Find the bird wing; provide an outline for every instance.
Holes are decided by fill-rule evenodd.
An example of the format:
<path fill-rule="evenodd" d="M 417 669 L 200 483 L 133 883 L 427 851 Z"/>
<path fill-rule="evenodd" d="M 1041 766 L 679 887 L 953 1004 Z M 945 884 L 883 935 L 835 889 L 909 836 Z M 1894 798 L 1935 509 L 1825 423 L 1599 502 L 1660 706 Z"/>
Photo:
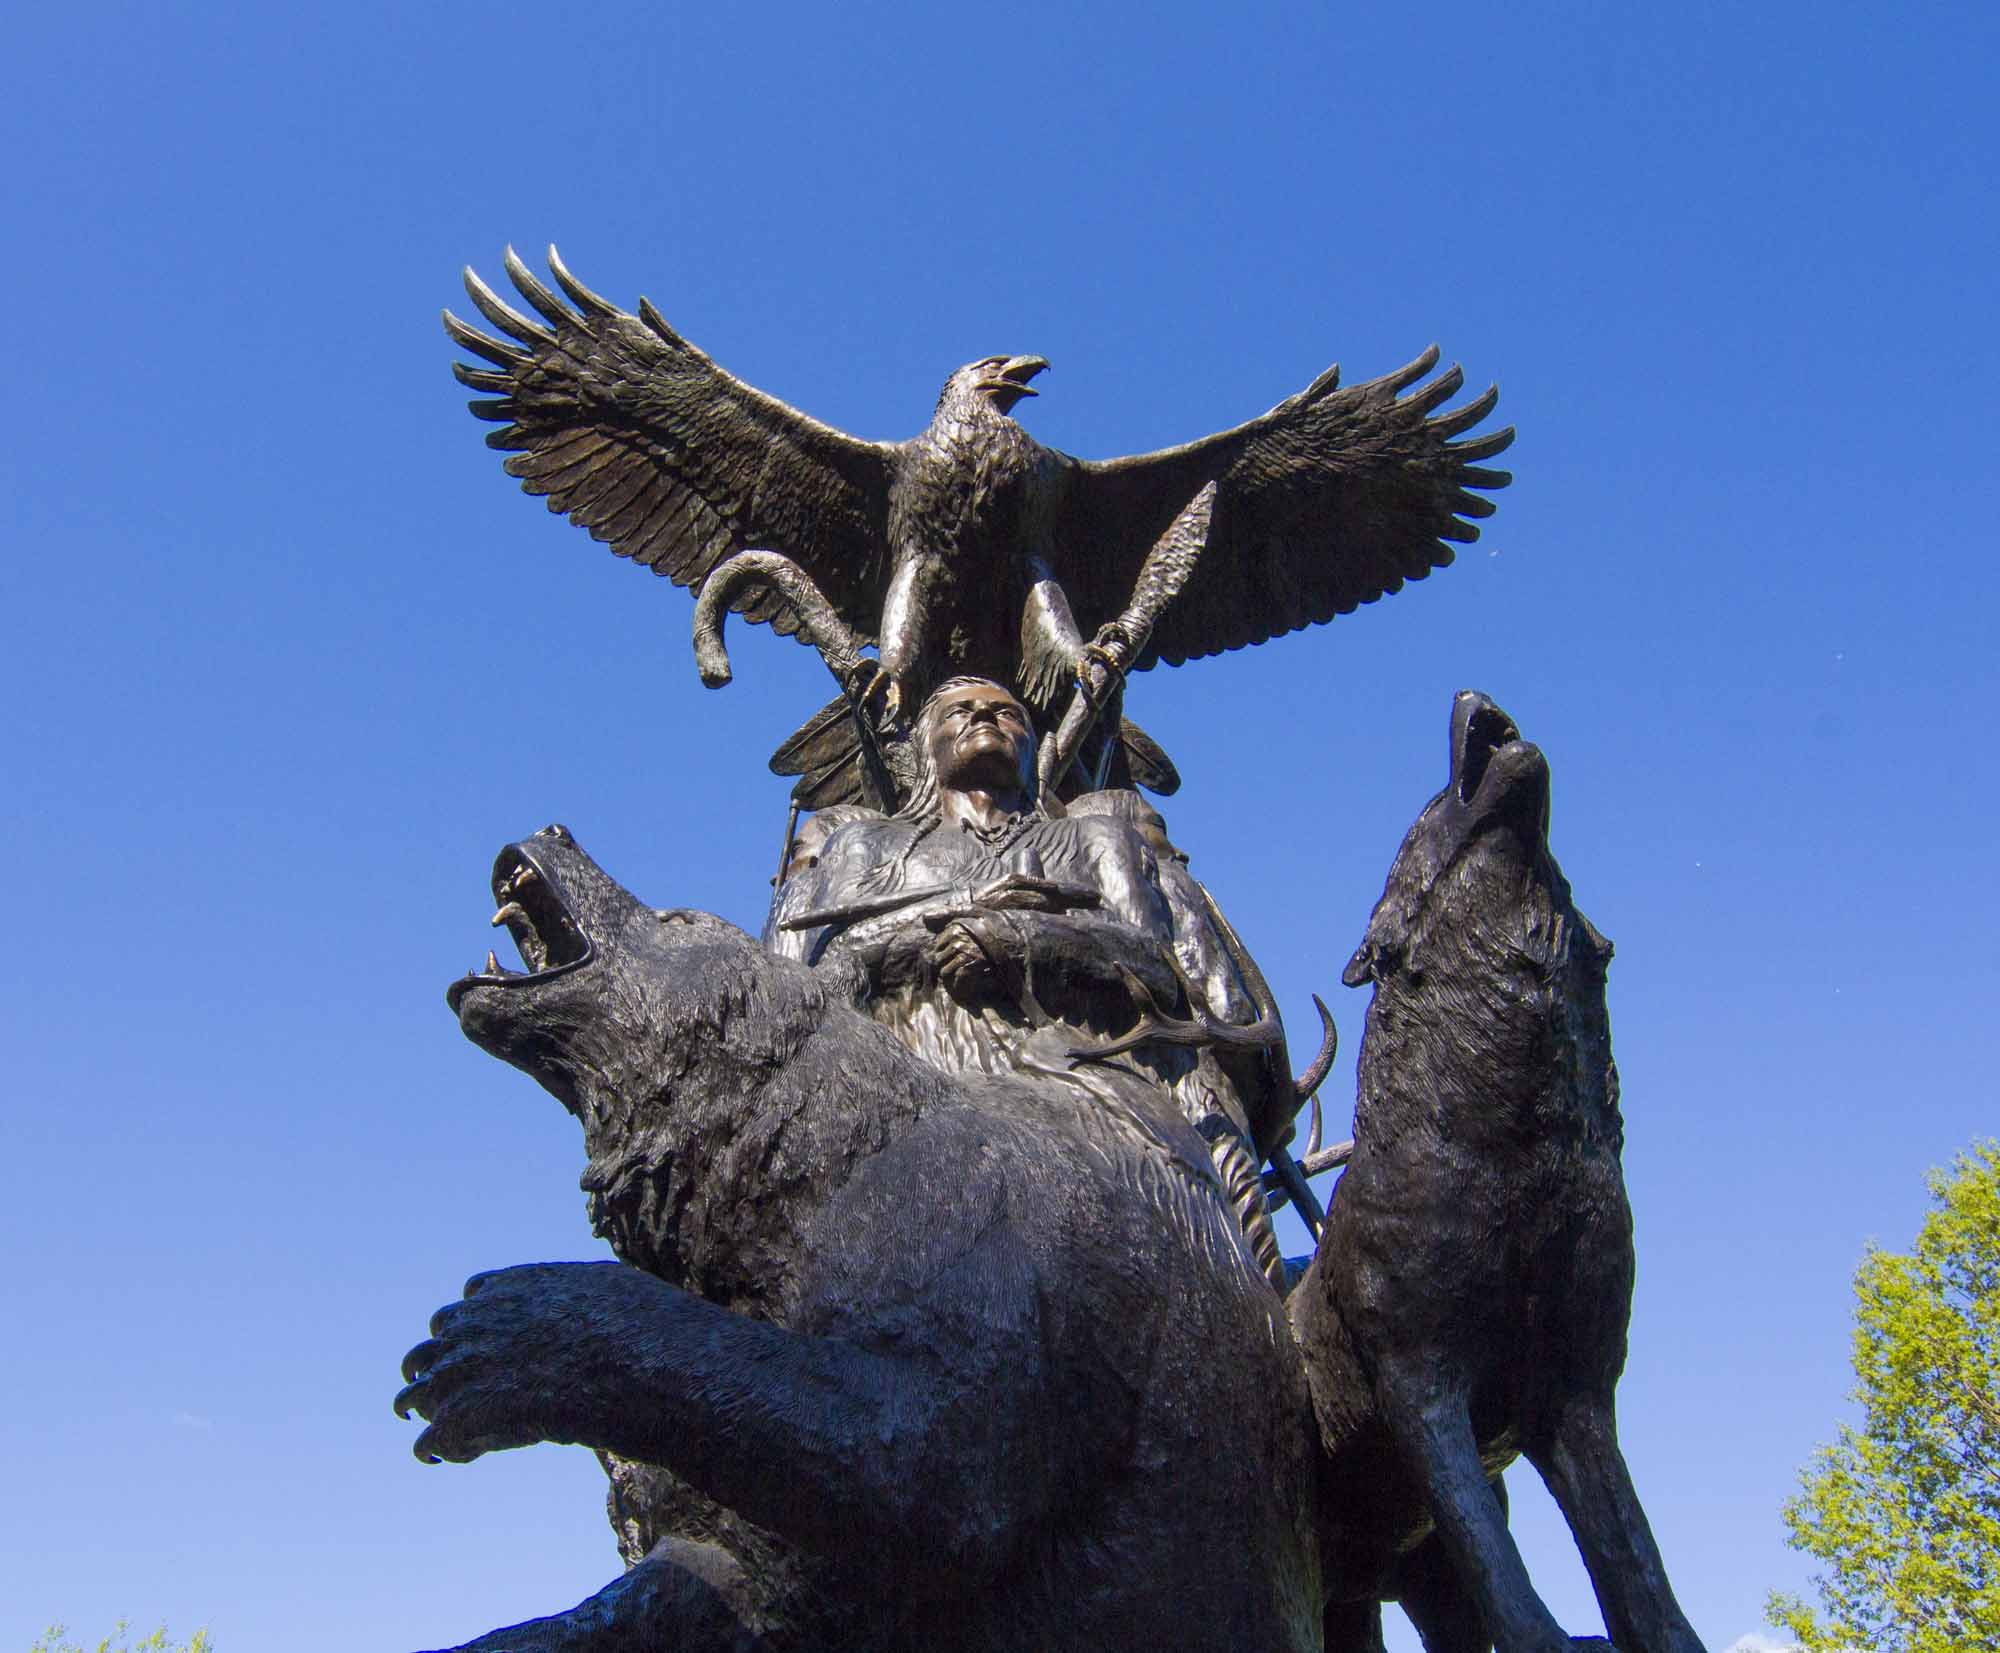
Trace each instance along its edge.
<path fill-rule="evenodd" d="M 686 587 L 698 587 L 716 563 L 750 546 L 781 552 L 806 571 L 853 630 L 872 642 L 879 622 L 887 537 L 888 494 L 899 447 L 852 438 L 733 377 L 673 330 L 644 298 L 636 317 L 618 309 L 573 278 L 551 246 L 548 263 L 567 305 L 507 249 L 505 270 L 542 322 L 515 311 L 468 268 L 464 282 L 474 304 L 505 339 L 483 334 L 446 310 L 443 324 L 454 341 L 492 366 L 452 364 L 460 382 L 491 397 L 468 403 L 474 415 L 503 425 L 486 440 L 510 455 L 504 470 L 611 549 Z M 731 602 L 734 611 L 787 635 L 799 631 L 799 618 L 775 587 L 752 583 Z"/>
<path fill-rule="evenodd" d="M 1060 564 L 1056 571 L 1086 635 L 1126 608 L 1154 542 L 1205 482 L 1218 484 L 1207 541 L 1181 593 L 1161 614 L 1137 667 L 1184 661 L 1256 643 L 1346 613 L 1454 560 L 1451 542 L 1472 542 L 1495 506 L 1475 491 L 1504 488 L 1511 476 L 1475 465 L 1508 447 L 1512 428 L 1454 441 L 1482 420 L 1498 401 L 1493 388 L 1456 410 L 1431 416 L 1464 385 L 1458 366 L 1405 395 L 1435 368 L 1440 355 L 1434 346 L 1397 372 L 1342 390 L 1336 367 L 1256 420 L 1183 446 L 1110 461 L 1070 461 L 1064 470 L 1052 537 Z"/>

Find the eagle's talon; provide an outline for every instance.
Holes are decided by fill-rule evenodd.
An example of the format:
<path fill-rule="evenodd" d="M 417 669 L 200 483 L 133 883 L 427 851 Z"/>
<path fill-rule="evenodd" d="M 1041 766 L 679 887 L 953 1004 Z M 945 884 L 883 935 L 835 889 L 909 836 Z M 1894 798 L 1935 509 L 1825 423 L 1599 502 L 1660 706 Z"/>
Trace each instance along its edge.
<path fill-rule="evenodd" d="M 1101 713 L 1123 682 L 1125 669 L 1115 653 L 1092 643 L 1083 645 L 1075 670 L 1075 682 L 1095 713 Z M 1093 664 L 1099 668 L 1095 674 L 1089 669 Z"/>
<path fill-rule="evenodd" d="M 1126 622 L 1118 618 L 1104 623 L 1090 643 L 1085 645 L 1086 651 L 1097 654 L 1122 674 L 1129 670 L 1131 660 L 1137 651 L 1138 643 Z"/>
<path fill-rule="evenodd" d="M 884 723 L 900 723 L 903 717 L 904 699 L 902 681 L 876 658 L 865 657 L 858 662 L 848 681 L 848 692 L 856 709 L 865 716 L 879 697 L 882 707 L 880 721 Z"/>

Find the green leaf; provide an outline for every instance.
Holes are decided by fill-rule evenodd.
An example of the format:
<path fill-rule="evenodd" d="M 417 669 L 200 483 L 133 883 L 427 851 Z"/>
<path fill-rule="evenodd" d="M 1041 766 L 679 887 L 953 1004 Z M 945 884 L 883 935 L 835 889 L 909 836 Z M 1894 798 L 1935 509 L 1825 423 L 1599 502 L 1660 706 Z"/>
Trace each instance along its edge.
<path fill-rule="evenodd" d="M 1814 1580 L 1820 1608 L 1781 1594 L 1768 1599 L 1767 1618 L 1809 1653 L 1866 1648 L 1871 1653 L 1956 1653 L 1969 1647 L 2000 1647 L 2000 1145 L 1989 1139 L 1928 1178 L 1934 1205 L 1908 1255 L 1870 1249 L 1857 1269 L 1853 1362 L 1861 1424 L 1847 1428 L 1802 1471 L 1800 1492 L 1782 1508 L 1790 1544 L 1827 1566 Z"/>
<path fill-rule="evenodd" d="M 69 1639 L 66 1627 L 60 1624 L 51 1625 L 29 1648 L 28 1653 L 215 1653 L 214 1645 L 206 1629 L 197 1630 L 186 1643 L 171 1640 L 164 1624 L 138 1642 L 131 1642 L 129 1620 L 120 1619 L 110 1636 L 101 1640 L 94 1649 L 87 1650 L 83 1645 Z"/>

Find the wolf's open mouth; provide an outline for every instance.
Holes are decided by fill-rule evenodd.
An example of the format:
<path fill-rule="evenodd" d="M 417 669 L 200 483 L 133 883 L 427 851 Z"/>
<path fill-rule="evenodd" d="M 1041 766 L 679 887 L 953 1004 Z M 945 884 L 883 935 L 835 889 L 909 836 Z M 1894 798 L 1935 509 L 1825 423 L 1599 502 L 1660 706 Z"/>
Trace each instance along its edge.
<path fill-rule="evenodd" d="M 1503 747 L 1520 739 L 1519 731 L 1513 720 L 1488 701 L 1475 707 L 1465 725 L 1459 759 L 1456 791 L 1461 801 L 1469 805 L 1476 795 L 1494 754 Z"/>
<path fill-rule="evenodd" d="M 499 905 L 490 922 L 507 928 L 527 969 L 523 972 L 504 967 L 490 949 L 484 965 L 454 984 L 450 999 L 454 1008 L 465 990 L 474 985 L 511 985 L 542 979 L 584 962 L 591 954 L 591 945 L 569 913 L 556 887 L 520 847 L 509 847 L 496 861 L 491 888 Z"/>

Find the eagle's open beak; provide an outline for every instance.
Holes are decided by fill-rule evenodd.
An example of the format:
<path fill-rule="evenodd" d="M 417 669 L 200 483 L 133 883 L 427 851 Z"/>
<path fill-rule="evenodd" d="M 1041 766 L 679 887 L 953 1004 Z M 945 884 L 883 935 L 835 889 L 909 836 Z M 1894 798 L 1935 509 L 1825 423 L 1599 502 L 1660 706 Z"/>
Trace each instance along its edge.
<path fill-rule="evenodd" d="M 1040 394 L 1027 382 L 1050 367 L 1047 359 L 1037 356 L 1018 356 L 1008 360 L 995 379 L 988 382 L 987 388 L 1008 390 L 1018 396 L 1034 396 Z"/>
<path fill-rule="evenodd" d="M 1012 358 L 1002 372 L 1001 378 L 1018 387 L 1021 394 L 1031 396 L 1039 394 L 1029 383 L 1031 379 L 1048 369 L 1050 365 L 1046 359 L 1039 356 L 1024 356 Z"/>

